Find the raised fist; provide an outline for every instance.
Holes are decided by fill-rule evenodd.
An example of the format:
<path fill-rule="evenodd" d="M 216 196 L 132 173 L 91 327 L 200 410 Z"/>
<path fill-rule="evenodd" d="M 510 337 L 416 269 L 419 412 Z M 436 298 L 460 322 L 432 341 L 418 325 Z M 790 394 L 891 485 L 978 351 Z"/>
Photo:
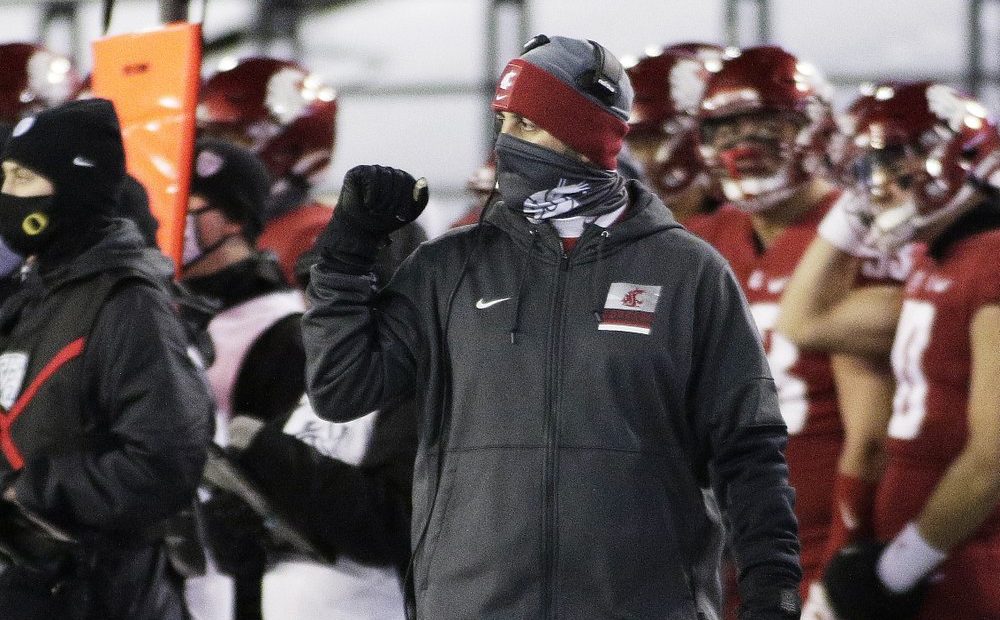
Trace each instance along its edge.
<path fill-rule="evenodd" d="M 407 172 L 395 168 L 373 165 L 353 167 L 345 176 L 340 196 L 332 218 L 317 240 L 315 247 L 326 266 L 342 273 L 362 275 L 371 271 L 378 251 L 389 234 L 416 219 L 426 206 L 428 199 L 427 183 L 424 178 L 416 180 Z"/>
<path fill-rule="evenodd" d="M 407 172 L 394 168 L 375 165 L 364 165 L 352 168 L 346 174 L 336 208 L 334 217 L 348 217 L 356 225 L 381 236 L 385 236 L 417 218 L 426 206 L 428 199 L 427 183 L 423 178 L 416 180 Z"/>

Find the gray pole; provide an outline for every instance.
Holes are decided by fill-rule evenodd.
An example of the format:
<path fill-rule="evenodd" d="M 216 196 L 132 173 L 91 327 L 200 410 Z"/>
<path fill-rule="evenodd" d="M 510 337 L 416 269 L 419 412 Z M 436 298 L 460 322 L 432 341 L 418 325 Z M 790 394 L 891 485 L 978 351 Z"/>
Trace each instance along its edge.
<path fill-rule="evenodd" d="M 983 84 L 983 63 L 982 52 L 983 45 L 982 0 L 970 0 L 968 12 L 968 42 L 967 67 L 965 80 L 967 90 L 972 94 L 980 96 Z"/>
<path fill-rule="evenodd" d="M 187 20 L 188 14 L 188 0 L 160 0 L 159 5 L 160 22 L 167 23 L 177 21 L 183 21 Z"/>

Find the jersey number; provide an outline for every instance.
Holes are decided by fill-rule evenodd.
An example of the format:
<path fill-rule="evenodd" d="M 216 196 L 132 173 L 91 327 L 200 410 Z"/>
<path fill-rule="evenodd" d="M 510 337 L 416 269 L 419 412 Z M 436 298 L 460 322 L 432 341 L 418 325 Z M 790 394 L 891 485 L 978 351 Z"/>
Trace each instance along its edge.
<path fill-rule="evenodd" d="M 792 373 L 792 369 L 798 360 L 799 352 L 796 346 L 789 340 L 773 330 L 779 314 L 779 305 L 774 303 L 751 305 L 751 312 L 762 338 L 770 368 L 778 393 L 780 410 L 790 436 L 801 432 L 806 422 L 808 404 L 807 397 L 807 386 L 804 380 Z"/>
<path fill-rule="evenodd" d="M 914 439 L 919 433 L 926 414 L 926 397 L 928 388 L 922 365 L 923 355 L 928 345 L 936 308 L 930 303 L 910 300 L 906 300 L 903 305 L 891 355 L 892 363 L 897 386 L 893 403 L 893 412 L 888 429 L 889 437 L 904 440 Z"/>

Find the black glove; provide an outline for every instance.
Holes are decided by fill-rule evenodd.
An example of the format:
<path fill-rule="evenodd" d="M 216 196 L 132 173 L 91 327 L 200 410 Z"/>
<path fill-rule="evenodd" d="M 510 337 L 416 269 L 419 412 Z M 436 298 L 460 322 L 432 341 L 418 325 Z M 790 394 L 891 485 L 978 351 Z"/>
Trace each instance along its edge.
<path fill-rule="evenodd" d="M 415 180 L 408 172 L 393 168 L 373 165 L 355 166 L 346 174 L 337 204 L 330 222 L 317 239 L 316 245 L 324 262 L 337 272 L 358 275 L 369 274 L 375 262 L 377 251 L 390 233 L 416 219 L 427 204 L 428 196 L 426 179 Z"/>
<path fill-rule="evenodd" d="M 823 578 L 830 606 L 841 620 L 908 620 L 916 616 L 926 590 L 924 582 L 909 591 L 897 594 L 887 589 L 877 574 L 877 563 L 886 544 L 870 540 L 862 540 L 840 549 L 830 562 Z"/>
<path fill-rule="evenodd" d="M 221 571 L 230 575 L 238 573 L 242 564 L 255 562 L 264 556 L 264 545 L 267 534 L 262 518 L 235 494 L 222 490 L 214 490 L 212 496 L 202 507 L 209 546 Z"/>
<path fill-rule="evenodd" d="M 14 564 L 37 574 L 53 577 L 64 575 L 82 555 L 82 546 L 65 532 L 57 528 L 37 515 L 32 515 L 18 505 L 5 501 L 0 501 L 0 561 L 7 564 Z"/>

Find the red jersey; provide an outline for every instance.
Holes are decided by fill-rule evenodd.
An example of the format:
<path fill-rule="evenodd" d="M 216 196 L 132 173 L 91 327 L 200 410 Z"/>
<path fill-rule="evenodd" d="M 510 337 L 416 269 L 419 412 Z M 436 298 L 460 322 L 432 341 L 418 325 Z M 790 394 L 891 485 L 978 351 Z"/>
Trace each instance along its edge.
<path fill-rule="evenodd" d="M 788 227 L 765 250 L 760 247 L 749 214 L 732 206 L 725 206 L 715 213 L 689 220 L 687 227 L 713 245 L 729 262 L 746 295 L 751 311 L 761 335 L 778 392 L 780 409 L 789 431 L 789 443 L 786 452 L 791 484 L 796 490 L 796 512 L 799 522 L 804 584 L 808 584 L 818 576 L 832 516 L 833 487 L 843 438 L 836 391 L 828 354 L 801 351 L 789 340 L 774 330 L 779 311 L 780 298 L 798 262 L 816 235 L 817 225 L 839 195 L 833 191 L 798 221 Z"/>
<path fill-rule="evenodd" d="M 889 461 L 876 498 L 875 527 L 879 540 L 891 540 L 907 522 L 917 518 L 950 464 L 962 452 L 968 435 L 967 414 L 971 365 L 970 326 L 977 310 L 987 305 L 1000 305 L 1000 272 L 993 261 L 1000 255 L 1000 230 L 995 229 L 960 239 L 938 260 L 922 249 L 905 289 L 904 301 L 892 352 L 892 362 L 897 384 L 887 442 Z M 1000 579 L 996 578 L 996 566 L 1000 564 L 1000 510 L 999 506 L 970 540 L 953 550 L 935 577 L 920 618 L 1000 618 Z"/>
<path fill-rule="evenodd" d="M 288 282 L 292 283 L 296 282 L 294 272 L 296 263 L 301 255 L 310 249 L 331 218 L 333 211 L 331 206 L 317 202 L 309 202 L 293 209 L 272 220 L 268 221 L 257 243 L 259 249 L 273 251 L 277 256 L 283 272 Z"/>

